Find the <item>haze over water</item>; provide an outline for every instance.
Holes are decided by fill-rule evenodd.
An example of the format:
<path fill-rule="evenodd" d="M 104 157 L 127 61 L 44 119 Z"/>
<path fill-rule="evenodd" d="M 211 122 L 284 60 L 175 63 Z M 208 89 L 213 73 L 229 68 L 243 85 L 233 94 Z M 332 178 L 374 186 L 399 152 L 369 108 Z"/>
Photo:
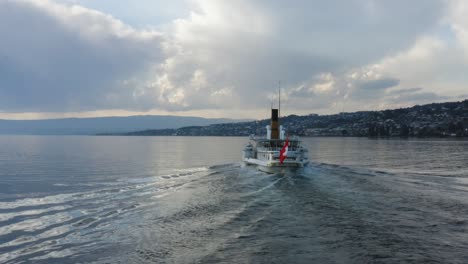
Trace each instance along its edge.
<path fill-rule="evenodd" d="M 295 175 L 269 175 L 240 165 L 241 150 L 248 138 L 214 137 L 148 137 L 0 136 L 0 263 L 195 263 L 392 263 L 401 262 L 424 263 L 467 263 L 468 191 L 468 141 L 435 139 L 375 140 L 364 138 L 304 138 L 312 162 L 309 167 Z"/>

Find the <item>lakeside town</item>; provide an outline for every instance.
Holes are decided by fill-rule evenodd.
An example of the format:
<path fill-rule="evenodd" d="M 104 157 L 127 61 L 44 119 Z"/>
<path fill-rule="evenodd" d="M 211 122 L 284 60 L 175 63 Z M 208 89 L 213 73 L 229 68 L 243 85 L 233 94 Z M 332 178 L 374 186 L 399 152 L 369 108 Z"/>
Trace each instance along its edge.
<path fill-rule="evenodd" d="M 321 136 L 381 137 L 468 137 L 468 99 L 460 102 L 435 103 L 391 110 L 373 111 L 363 111 L 351 113 L 342 113 L 331 115 L 322 115 L 312 114 L 304 116 L 291 115 L 281 118 L 281 124 L 285 126 L 288 133 L 306 137 Z M 256 121 L 236 123 L 217 124 L 205 126 L 193 126 L 176 129 L 162 129 L 138 131 L 124 134 L 124 135 L 155 136 L 248 136 L 253 134 L 260 135 L 264 134 L 265 126 L 269 124 L 269 119 Z"/>

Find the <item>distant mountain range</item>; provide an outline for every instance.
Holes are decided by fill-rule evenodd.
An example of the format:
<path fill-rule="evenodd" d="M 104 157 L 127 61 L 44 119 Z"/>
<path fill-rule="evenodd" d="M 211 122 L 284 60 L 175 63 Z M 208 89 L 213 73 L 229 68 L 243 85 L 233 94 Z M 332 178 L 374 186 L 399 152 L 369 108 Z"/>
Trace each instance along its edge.
<path fill-rule="evenodd" d="M 322 115 L 312 114 L 304 116 L 291 115 L 280 119 L 280 123 L 285 126 L 288 133 L 301 136 L 332 136 L 387 137 L 468 137 L 468 100 L 459 102 L 436 103 L 399 109 L 378 111 L 364 111 L 352 113 L 343 113 L 332 115 Z M 252 134 L 262 135 L 266 133 L 265 126 L 270 123 L 269 119 L 248 122 L 216 124 L 205 126 L 189 126 L 176 129 L 166 129 L 148 130 L 126 133 L 125 135 L 134 135 L 149 136 L 153 135 L 170 136 L 248 136 Z"/>
<path fill-rule="evenodd" d="M 149 115 L 147 116 L 111 117 L 83 118 L 50 119 L 40 120 L 0 120 L 0 134 L 44 135 L 90 135 L 106 133 L 124 133 L 132 131 L 154 129 L 174 129 L 187 126 L 203 126 L 220 123 L 233 123 L 246 120 L 220 119 L 214 119 L 195 117 L 163 116 Z"/>

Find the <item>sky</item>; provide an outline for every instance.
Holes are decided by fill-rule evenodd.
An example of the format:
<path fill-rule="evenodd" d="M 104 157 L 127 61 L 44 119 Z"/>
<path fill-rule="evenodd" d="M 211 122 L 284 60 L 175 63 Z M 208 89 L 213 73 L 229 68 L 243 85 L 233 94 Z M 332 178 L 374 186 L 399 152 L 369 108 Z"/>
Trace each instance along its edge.
<path fill-rule="evenodd" d="M 461 0 L 388 1 L 384 0 L 242 0 L 230 1 L 208 0 L 134 0 L 0 0 L 0 119 L 33 119 L 69 117 L 116 116 L 156 114 L 188 116 L 247 118 L 268 118 L 269 107 L 276 104 L 280 85 L 282 115 L 316 113 L 321 114 L 398 108 L 434 102 L 459 101 L 468 97 L 468 2 Z"/>

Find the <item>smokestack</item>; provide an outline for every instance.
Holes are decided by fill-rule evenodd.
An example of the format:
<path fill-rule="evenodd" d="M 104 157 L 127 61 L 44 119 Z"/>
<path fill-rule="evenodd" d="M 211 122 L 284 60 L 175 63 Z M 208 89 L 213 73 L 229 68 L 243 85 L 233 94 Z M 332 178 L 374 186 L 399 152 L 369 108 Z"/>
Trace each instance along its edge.
<path fill-rule="evenodd" d="M 279 122 L 278 113 L 278 109 L 272 109 L 271 116 L 271 139 L 279 139 Z"/>

